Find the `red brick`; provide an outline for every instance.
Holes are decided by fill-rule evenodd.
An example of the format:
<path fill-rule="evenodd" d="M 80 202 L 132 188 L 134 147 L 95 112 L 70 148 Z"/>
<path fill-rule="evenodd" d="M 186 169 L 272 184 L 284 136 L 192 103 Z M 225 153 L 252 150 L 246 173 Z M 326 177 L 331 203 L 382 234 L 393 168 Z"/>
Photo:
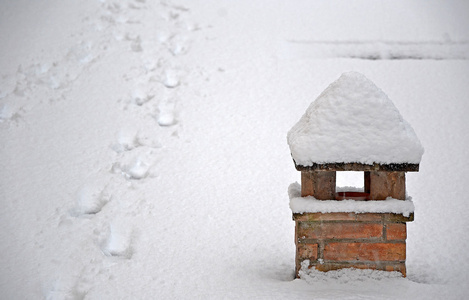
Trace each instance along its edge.
<path fill-rule="evenodd" d="M 325 272 L 333 270 L 336 270 L 345 268 L 366 269 L 374 269 L 372 270 L 378 269 L 378 268 L 377 264 L 368 264 L 350 263 L 346 264 L 336 263 L 325 263 L 321 264 L 316 264 L 315 267 L 317 270 Z"/>
<path fill-rule="evenodd" d="M 356 217 L 354 213 L 306 213 L 302 214 L 294 214 L 294 219 L 297 221 L 327 221 L 346 220 L 353 221 L 357 218 Z"/>
<path fill-rule="evenodd" d="M 414 220 L 414 213 L 410 213 L 409 217 L 408 215 L 407 217 L 401 214 L 385 213 L 384 215 L 383 213 L 384 221 L 387 223 L 407 222 L 415 221 Z"/>
<path fill-rule="evenodd" d="M 386 230 L 387 240 L 405 240 L 407 236 L 406 235 L 406 224 L 404 223 L 392 223 L 386 225 Z"/>
<path fill-rule="evenodd" d="M 317 199 L 324 200 L 331 200 L 335 198 L 336 180 L 336 171 L 301 171 L 301 197 L 309 196 L 313 196 Z"/>
<path fill-rule="evenodd" d="M 324 260 L 343 261 L 404 261 L 406 257 L 406 247 L 404 243 L 330 243 L 325 245 L 324 254 Z"/>
<path fill-rule="evenodd" d="M 303 222 L 299 222 L 298 230 L 297 234 L 299 239 L 349 239 L 370 238 L 374 237 L 378 238 L 382 236 L 383 229 L 381 224 L 348 222 L 340 223 Z"/>
<path fill-rule="evenodd" d="M 382 214 L 376 213 L 365 213 L 361 214 L 356 214 L 357 217 L 357 221 L 381 221 L 382 219 Z"/>
<path fill-rule="evenodd" d="M 375 213 L 364 213 L 360 214 L 352 213 L 305 213 L 301 214 L 294 214 L 294 220 L 299 221 L 381 221 L 383 214 Z"/>
<path fill-rule="evenodd" d="M 395 172 L 377 171 L 373 171 L 366 175 L 370 177 L 365 180 L 370 185 L 365 187 L 365 191 L 369 189 L 370 195 L 370 199 L 375 200 L 384 200 L 388 197 L 391 197 L 397 199 L 405 200 L 405 172 Z"/>
<path fill-rule="evenodd" d="M 317 260 L 318 256 L 318 244 L 298 244 L 297 247 L 297 255 L 298 259 L 302 260 L 309 259 L 310 261 L 314 261 Z"/>

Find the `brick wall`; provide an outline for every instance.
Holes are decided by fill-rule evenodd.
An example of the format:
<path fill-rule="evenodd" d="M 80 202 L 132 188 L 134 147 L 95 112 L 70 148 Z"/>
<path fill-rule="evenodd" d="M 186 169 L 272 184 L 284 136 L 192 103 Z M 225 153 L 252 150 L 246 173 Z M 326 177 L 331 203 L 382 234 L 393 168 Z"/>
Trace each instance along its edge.
<path fill-rule="evenodd" d="M 406 222 L 413 221 L 413 214 L 407 218 L 400 214 L 382 213 L 366 213 L 362 214 L 348 213 L 305 213 L 303 214 L 294 214 L 293 218 L 296 224 L 295 229 L 295 241 L 297 249 L 296 256 L 296 274 L 297 278 L 302 260 L 310 260 L 310 266 L 322 271 L 326 271 L 350 267 L 382 270 L 389 271 L 399 271 L 406 277 L 405 261 L 406 257 Z"/>

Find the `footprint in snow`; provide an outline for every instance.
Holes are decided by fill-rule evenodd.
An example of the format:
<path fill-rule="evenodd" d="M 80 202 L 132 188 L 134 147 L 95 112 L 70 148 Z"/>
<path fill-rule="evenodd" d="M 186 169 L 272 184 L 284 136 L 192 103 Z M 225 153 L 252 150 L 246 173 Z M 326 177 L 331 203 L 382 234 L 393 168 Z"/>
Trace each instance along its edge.
<path fill-rule="evenodd" d="M 143 87 L 136 87 L 132 92 L 131 96 L 132 100 L 136 105 L 141 106 L 155 97 L 154 93 L 146 91 Z"/>
<path fill-rule="evenodd" d="M 142 42 L 140 36 L 136 35 L 136 36 L 130 33 L 128 33 L 125 35 L 125 39 L 131 42 L 130 45 L 132 51 L 137 52 L 142 52 L 143 50 L 142 46 L 141 45 Z"/>
<path fill-rule="evenodd" d="M 137 130 L 130 128 L 126 128 L 119 130 L 119 131 L 117 135 L 117 142 L 113 143 L 111 147 L 115 152 L 120 153 L 125 151 L 129 151 L 139 146 L 139 144 L 137 138 Z"/>
<path fill-rule="evenodd" d="M 137 179 L 137 180 L 145 178 L 148 174 L 149 169 L 150 167 L 151 166 L 139 158 L 136 158 L 131 164 L 127 165 L 124 171 L 127 177 L 131 179 Z"/>
<path fill-rule="evenodd" d="M 171 69 L 166 69 L 164 73 L 162 82 L 165 87 L 170 88 L 174 88 L 180 85 L 180 83 L 178 71 Z"/>
<path fill-rule="evenodd" d="M 146 130 L 138 130 L 134 128 L 124 128 L 120 129 L 116 136 L 117 141 L 110 145 L 110 148 L 117 153 L 127 152 L 142 146 L 152 148 L 161 148 L 162 146 L 161 144 L 155 136 L 156 135 L 149 132 L 144 131 Z"/>
<path fill-rule="evenodd" d="M 111 170 L 116 173 L 121 172 L 125 178 L 132 180 L 141 180 L 145 178 L 151 174 L 150 170 L 153 166 L 153 164 L 149 162 L 145 157 L 137 156 L 125 162 L 115 162 Z"/>
<path fill-rule="evenodd" d="M 17 121 L 22 118 L 22 113 L 24 113 L 24 109 L 21 107 L 17 107 L 16 102 L 14 106 L 8 103 L 3 103 L 5 104 L 0 104 L 0 124 L 3 122 L 13 121 Z"/>
<path fill-rule="evenodd" d="M 149 133 L 151 132 L 146 132 L 142 130 L 142 131 L 137 132 L 136 139 L 137 146 L 143 146 L 153 148 L 160 148 L 163 146 L 162 145 L 156 137 L 155 134 Z"/>
<path fill-rule="evenodd" d="M 127 224 L 127 222 L 113 222 L 110 226 L 109 234 L 102 248 L 103 253 L 108 256 L 115 256 L 130 259 L 132 255 L 132 249 L 131 245 L 133 234 L 133 230 L 130 224 Z"/>
<path fill-rule="evenodd" d="M 165 127 L 170 126 L 177 124 L 177 113 L 174 102 L 170 101 L 171 102 L 164 102 L 160 103 L 158 110 L 158 113 L 156 117 L 158 124 Z"/>
<path fill-rule="evenodd" d="M 171 54 L 175 56 L 183 55 L 189 52 L 189 45 L 190 41 L 189 40 L 186 36 L 178 35 L 176 36 L 175 36 L 169 41 L 169 45 L 167 47 Z"/>
<path fill-rule="evenodd" d="M 79 215 L 94 214 L 99 213 L 104 206 L 111 200 L 112 196 L 107 190 L 107 186 L 101 186 L 97 184 L 85 184 L 79 191 L 76 200 L 76 204 L 74 210 L 72 211 L 72 215 L 81 216 Z"/>
<path fill-rule="evenodd" d="M 158 117 L 158 119 L 157 121 L 160 126 L 164 126 L 165 127 L 174 125 L 177 123 L 175 117 L 174 113 L 171 111 L 164 111 L 166 112 L 161 112 Z"/>
<path fill-rule="evenodd" d="M 121 12 L 122 11 L 121 6 L 119 3 L 114 2 L 109 4 L 106 3 L 105 6 L 108 11 L 112 14 L 117 14 Z"/>
<path fill-rule="evenodd" d="M 86 295 L 88 291 L 84 290 L 80 288 L 80 279 L 70 274 L 62 276 L 54 281 L 51 288 L 48 293 L 46 299 L 49 300 L 56 300 L 63 299 L 72 300 L 85 299 Z"/>

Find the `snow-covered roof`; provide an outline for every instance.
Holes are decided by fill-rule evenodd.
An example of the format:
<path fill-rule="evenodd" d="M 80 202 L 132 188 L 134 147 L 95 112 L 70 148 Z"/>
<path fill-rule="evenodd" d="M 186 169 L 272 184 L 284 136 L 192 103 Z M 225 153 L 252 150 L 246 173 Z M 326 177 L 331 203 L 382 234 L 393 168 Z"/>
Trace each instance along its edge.
<path fill-rule="evenodd" d="M 288 133 L 287 137 L 293 159 L 297 165 L 308 166 L 315 164 L 340 163 L 383 164 L 419 164 L 424 150 L 412 127 L 403 118 L 388 96 L 372 82 L 362 74 L 355 72 L 347 72 L 334 82 L 311 104 L 298 122 Z"/>

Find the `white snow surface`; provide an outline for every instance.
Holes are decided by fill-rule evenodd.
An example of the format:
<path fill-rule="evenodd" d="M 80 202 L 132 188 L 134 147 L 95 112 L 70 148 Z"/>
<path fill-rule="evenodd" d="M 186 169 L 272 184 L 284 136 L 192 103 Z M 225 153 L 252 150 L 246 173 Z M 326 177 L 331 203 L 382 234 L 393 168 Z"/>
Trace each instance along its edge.
<path fill-rule="evenodd" d="M 350 163 L 354 162 L 366 164 L 419 163 L 424 150 L 412 127 L 403 118 L 388 96 L 365 76 L 357 72 L 346 72 L 338 79 L 327 87 L 315 101 L 308 108 L 297 124 L 288 133 L 288 141 L 293 159 L 298 165 L 309 166 L 315 163 Z"/>
<path fill-rule="evenodd" d="M 301 197 L 301 185 L 296 182 L 289 185 L 288 192 L 290 199 L 290 207 L 293 213 L 314 213 L 318 212 L 323 213 L 349 212 L 360 213 L 389 213 L 402 214 L 407 217 L 414 212 L 414 205 L 410 197 L 405 200 L 401 200 L 389 198 L 385 200 L 377 201 L 359 201 L 347 199 L 339 201 L 333 200 L 319 200 L 311 196 Z"/>
<path fill-rule="evenodd" d="M 469 37 L 469 2 L 462 0 L 440 1 L 312 0 L 280 1 L 122 0 L 44 1 L 20 0 L 0 2 L 0 285 L 1 299 L 467 299 L 469 294 L 469 252 L 466 183 L 468 168 L 469 62 L 465 51 Z M 406 187 L 415 205 L 415 221 L 408 223 L 407 255 L 407 278 L 397 278 L 392 274 L 354 270 L 328 273 L 306 272 L 301 280 L 294 279 L 294 229 L 286 188 L 301 177 L 293 165 L 285 135 L 311 103 L 311 99 L 347 70 L 359 72 L 383 88 L 412 126 L 427 151 L 418 172 L 408 173 Z M 329 56 L 316 55 L 325 49 Z M 345 179 L 342 185 L 354 185 Z"/>

